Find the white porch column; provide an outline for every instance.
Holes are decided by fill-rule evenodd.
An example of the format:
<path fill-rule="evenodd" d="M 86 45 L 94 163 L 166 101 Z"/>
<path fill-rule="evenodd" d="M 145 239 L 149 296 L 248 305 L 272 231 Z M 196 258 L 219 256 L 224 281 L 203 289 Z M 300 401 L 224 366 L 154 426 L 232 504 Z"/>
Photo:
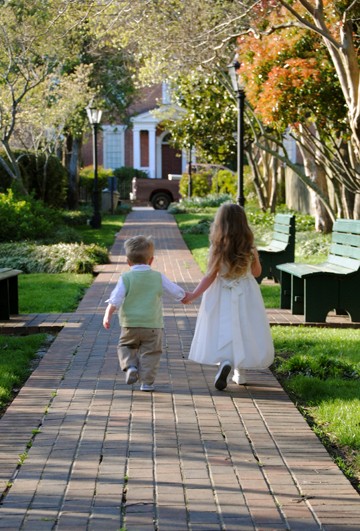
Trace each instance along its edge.
<path fill-rule="evenodd" d="M 152 179 L 156 177 L 156 127 L 155 125 L 153 126 L 149 126 L 148 130 L 149 134 L 149 175 Z"/>
<path fill-rule="evenodd" d="M 182 173 L 185 173 L 187 169 L 188 160 L 187 157 L 187 150 L 183 149 L 182 150 Z"/>
<path fill-rule="evenodd" d="M 135 124 L 133 131 L 133 165 L 135 169 L 141 169 L 140 147 L 140 130 Z"/>

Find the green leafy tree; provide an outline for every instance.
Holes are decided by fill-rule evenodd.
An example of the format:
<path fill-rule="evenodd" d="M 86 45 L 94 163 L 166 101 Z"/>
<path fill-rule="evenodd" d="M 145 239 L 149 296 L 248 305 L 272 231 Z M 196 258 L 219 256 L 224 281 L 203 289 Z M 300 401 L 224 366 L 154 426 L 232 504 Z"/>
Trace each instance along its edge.
<path fill-rule="evenodd" d="M 260 2 L 256 0 L 194 0 L 188 3 L 181 0 L 159 0 L 155 2 L 139 0 L 118 0 L 107 4 L 107 17 L 92 22 L 99 28 L 99 33 L 117 40 L 124 47 L 128 47 L 137 57 L 141 76 L 149 81 L 158 81 L 173 75 L 178 76 L 185 70 L 189 71 L 206 64 L 211 71 L 220 64 L 227 64 L 234 48 L 234 39 L 252 33 L 259 38 L 266 37 L 282 27 L 287 28 L 291 26 L 305 29 L 317 34 L 329 52 L 330 59 L 336 71 L 344 97 L 355 145 L 359 148 L 360 142 L 359 67 L 358 53 L 359 45 L 359 2 L 352 0 L 318 0 L 314 3 L 307 0 L 264 0 Z"/>
<path fill-rule="evenodd" d="M 341 2 L 334 0 L 318 0 L 315 6 L 306 0 L 291 2 L 280 0 L 277 4 L 267 1 L 262 4 L 262 9 L 256 8 L 258 16 L 254 18 L 249 31 L 238 40 L 242 52 L 247 51 L 248 39 L 251 34 L 268 49 L 273 48 L 283 58 L 283 50 L 279 50 L 279 42 L 288 50 L 287 39 L 294 43 L 294 34 L 301 43 L 313 41 L 312 64 L 308 61 L 310 56 L 300 55 L 305 50 L 292 51 L 292 62 L 273 65 L 270 72 L 266 67 L 259 83 L 274 88 L 277 95 L 282 94 L 273 109 L 281 114 L 288 93 L 287 116 L 290 124 L 296 109 L 299 115 L 297 129 L 293 130 L 305 160 L 305 173 L 302 180 L 308 179 L 307 185 L 314 189 L 332 219 L 337 215 L 360 218 L 360 94 L 358 90 L 360 75 L 358 50 L 359 46 L 359 3 L 348 0 Z M 325 174 L 333 180 L 336 197 L 335 213 L 329 206 L 323 184 Z M 263 105 L 272 107 L 264 89 Z M 302 67 L 294 62 L 300 58 L 304 61 Z M 305 74 L 301 81 L 299 73 L 302 69 Z M 321 179 L 312 179 L 316 172 Z M 311 162 L 309 155 L 312 151 L 314 155 Z M 306 75 L 312 70 L 314 77 Z M 273 119 L 276 123 L 277 117 L 274 111 Z M 307 111 L 308 117 L 303 119 Z"/>
<path fill-rule="evenodd" d="M 207 67 L 209 71 L 224 67 L 233 55 L 237 38 L 243 50 L 242 37 L 253 33 L 259 40 L 270 37 L 270 43 L 274 42 L 278 30 L 292 27 L 308 31 L 318 36 L 323 46 L 328 50 L 329 60 L 335 70 L 345 103 L 346 117 L 350 131 L 349 144 L 343 159 L 333 165 L 333 177 L 339 174 L 346 189 L 356 193 L 354 215 L 360 215 L 359 173 L 360 155 L 360 93 L 358 89 L 360 74 L 358 54 L 359 46 L 359 2 L 351 0 L 319 0 L 315 3 L 307 0 L 277 0 L 251 1 L 234 0 L 212 1 L 196 0 L 187 3 L 180 0 L 160 0 L 156 2 L 144 2 L 138 0 L 113 3 L 114 30 L 117 23 L 125 23 L 126 29 L 121 37 L 133 51 L 139 62 L 140 75 L 145 79 L 150 80 L 176 77 L 185 71 L 193 71 L 200 67 Z M 340 146 L 333 142 L 333 152 L 344 152 L 344 146 Z M 351 164 L 351 172 L 346 171 Z"/>
<path fill-rule="evenodd" d="M 128 120 L 127 109 L 136 94 L 132 75 L 133 63 L 132 57 L 124 50 L 106 40 L 98 38 L 97 28 L 92 28 L 88 19 L 81 25 L 81 31 L 76 27 L 71 37 L 80 51 L 78 57 L 74 60 L 68 62 L 65 67 L 66 71 L 75 74 L 78 69 L 88 67 L 90 71 L 86 89 L 73 112 L 68 114 L 63 130 L 64 138 L 63 148 L 64 156 L 64 161 L 69 173 L 69 186 L 68 203 L 70 208 L 76 208 L 78 203 L 78 187 L 79 183 L 80 155 L 84 136 L 90 129 L 85 110 L 86 105 L 91 101 L 104 111 L 103 120 L 109 123 L 120 121 L 125 124 Z M 87 99 L 83 98 L 86 93 Z"/>
<path fill-rule="evenodd" d="M 166 121 L 165 126 L 171 133 L 173 142 L 176 146 L 184 148 L 196 147 L 198 158 L 206 162 L 216 164 L 224 164 L 232 166 L 236 163 L 236 140 L 234 136 L 234 130 L 236 126 L 236 110 L 231 97 L 215 73 L 211 74 L 194 72 L 180 77 L 174 84 L 175 88 L 174 93 L 175 101 L 183 111 L 175 119 Z"/>
<path fill-rule="evenodd" d="M 212 180 L 211 193 L 216 194 L 228 194 L 235 198 L 237 191 L 237 179 L 233 172 L 226 170 L 219 170 L 216 174 Z"/>
<path fill-rule="evenodd" d="M 192 174 L 191 197 L 205 197 L 209 194 L 211 187 L 211 179 L 212 175 L 211 172 L 202 171 L 193 175 Z M 189 174 L 183 174 L 180 181 L 179 186 L 179 190 L 182 197 L 188 197 L 189 193 Z"/>
<path fill-rule="evenodd" d="M 329 201 L 327 177 L 333 177 L 331 170 L 337 156 L 336 152 L 331 153 L 329 138 L 339 138 L 344 144 L 349 135 L 346 118 L 346 108 L 340 85 L 326 49 L 316 34 L 290 27 L 273 33 L 268 37 L 260 40 L 250 36 L 242 38 L 242 65 L 240 71 L 246 81 L 246 94 L 253 107 L 255 113 L 268 127 L 275 128 L 283 134 L 288 126 L 292 126 L 292 134 L 297 141 L 303 156 L 305 172 L 305 183 L 317 194 L 313 197 L 318 219 L 317 227 L 328 232 L 336 215 Z M 338 191 L 340 176 L 338 172 L 334 181 L 335 193 Z M 340 194 L 337 194 L 337 205 L 341 204 Z M 348 205 L 344 204 L 344 211 L 349 211 Z"/>

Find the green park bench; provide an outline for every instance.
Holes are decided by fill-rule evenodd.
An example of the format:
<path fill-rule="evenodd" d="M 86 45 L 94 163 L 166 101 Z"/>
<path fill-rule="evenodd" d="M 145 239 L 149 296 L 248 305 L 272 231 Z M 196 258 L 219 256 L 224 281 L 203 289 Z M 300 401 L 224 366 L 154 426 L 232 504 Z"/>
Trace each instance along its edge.
<path fill-rule="evenodd" d="M 285 262 L 293 262 L 295 255 L 295 216 L 291 214 L 277 214 L 275 217 L 271 243 L 267 247 L 258 247 L 259 256 L 262 267 L 262 273 L 257 279 L 259 285 L 265 277 L 273 279 L 277 282 L 279 282 L 279 272 L 277 271 L 276 266 Z"/>
<path fill-rule="evenodd" d="M 14 269 L 8 268 L 0 268 L 0 320 L 9 320 L 11 314 L 18 314 L 18 275 L 22 273 L 22 271 Z"/>
<path fill-rule="evenodd" d="M 337 314 L 349 314 L 352 321 L 360 321 L 360 220 L 338 219 L 333 225 L 332 240 L 329 255 L 325 262 L 315 265 L 296 263 L 286 263 L 276 266 L 280 273 L 281 295 L 281 309 L 291 308 L 292 315 L 304 315 L 305 322 L 324 322 L 329 311 L 335 310 Z"/>

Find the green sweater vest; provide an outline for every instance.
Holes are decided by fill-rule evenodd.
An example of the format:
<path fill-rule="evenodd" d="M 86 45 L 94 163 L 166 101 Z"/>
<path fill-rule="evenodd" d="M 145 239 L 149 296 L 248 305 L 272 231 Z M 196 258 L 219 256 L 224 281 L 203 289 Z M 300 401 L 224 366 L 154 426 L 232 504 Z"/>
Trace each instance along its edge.
<path fill-rule="evenodd" d="M 123 303 L 120 309 L 120 321 L 122 327 L 164 328 L 163 320 L 162 297 L 163 292 L 162 283 L 162 278 L 160 273 L 149 269 L 145 271 L 130 271 L 121 275 L 126 289 L 126 295 Z"/>

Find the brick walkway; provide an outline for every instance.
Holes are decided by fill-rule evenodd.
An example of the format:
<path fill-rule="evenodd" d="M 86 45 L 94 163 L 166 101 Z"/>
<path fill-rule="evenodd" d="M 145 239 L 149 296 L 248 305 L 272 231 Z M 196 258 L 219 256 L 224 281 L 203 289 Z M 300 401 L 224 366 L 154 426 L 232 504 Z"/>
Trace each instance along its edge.
<path fill-rule="evenodd" d="M 330 458 L 325 450 L 269 371 L 249 371 L 248 386 L 229 385 L 226 391 L 218 392 L 213 388 L 214 368 L 200 366 L 186 360 L 199 306 L 183 306 L 165 299 L 165 348 L 156 384 L 156 393 L 141 393 L 137 385 L 132 388 L 125 384 L 123 374 L 119 372 L 116 350 L 119 328 L 115 318 L 110 333 L 101 328 L 106 299 L 122 271 L 128 268 L 121 250 L 124 239 L 135 234 L 152 234 L 156 240 L 157 253 L 154 266 L 189 290 L 202 276 L 185 245 L 171 216 L 165 212 L 143 209 L 130 214 L 113 248 L 112 261 L 97 277 L 75 313 L 55 317 L 52 323 L 62 329 L 37 368 L 0 421 L 0 481 L 3 494 L 0 510 L 0 530 L 118 530 L 122 527 L 128 531 L 192 531 L 233 530 L 354 531 L 360 529 L 360 504 L 358 495 Z M 50 325 L 50 317 L 33 318 L 32 327 Z M 23 456 L 22 465 L 18 465 L 19 455 Z"/>

